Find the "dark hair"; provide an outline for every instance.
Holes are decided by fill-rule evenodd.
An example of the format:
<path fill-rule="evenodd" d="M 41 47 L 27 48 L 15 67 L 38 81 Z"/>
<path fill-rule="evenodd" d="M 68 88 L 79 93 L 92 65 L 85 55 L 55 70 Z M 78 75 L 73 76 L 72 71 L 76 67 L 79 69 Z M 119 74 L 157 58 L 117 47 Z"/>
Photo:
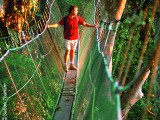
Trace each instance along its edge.
<path fill-rule="evenodd" d="M 75 7 L 79 8 L 78 7 L 74 5 L 70 5 L 69 11 L 69 15 L 73 9 L 74 10 Z"/>

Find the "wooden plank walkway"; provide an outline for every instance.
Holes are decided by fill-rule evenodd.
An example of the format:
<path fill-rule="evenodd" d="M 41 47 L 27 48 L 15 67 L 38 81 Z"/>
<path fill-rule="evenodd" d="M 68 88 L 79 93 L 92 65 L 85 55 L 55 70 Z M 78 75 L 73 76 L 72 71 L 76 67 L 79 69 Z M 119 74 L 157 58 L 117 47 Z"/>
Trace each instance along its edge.
<path fill-rule="evenodd" d="M 61 97 L 58 105 L 56 108 L 56 112 L 55 112 L 53 120 L 69 120 L 71 119 L 72 109 L 73 104 L 75 96 L 76 88 L 76 87 L 77 71 L 75 70 L 70 70 L 65 74 L 64 79 L 64 84 Z M 78 52 L 75 52 L 75 66 L 77 66 L 78 58 Z"/>
<path fill-rule="evenodd" d="M 67 72 L 64 85 L 63 88 L 62 94 L 58 105 L 57 108 L 57 110 L 54 117 L 54 120 L 70 120 L 71 117 L 72 107 L 75 95 L 75 90 L 76 76 L 76 72 L 75 70 L 71 70 Z"/>

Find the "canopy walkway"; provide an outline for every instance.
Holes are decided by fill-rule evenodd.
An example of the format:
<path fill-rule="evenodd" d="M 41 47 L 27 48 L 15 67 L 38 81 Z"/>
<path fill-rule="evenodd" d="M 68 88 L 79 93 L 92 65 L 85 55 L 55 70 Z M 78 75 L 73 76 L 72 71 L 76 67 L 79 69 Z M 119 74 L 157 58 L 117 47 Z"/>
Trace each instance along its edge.
<path fill-rule="evenodd" d="M 108 63 L 112 62 L 112 55 L 108 58 L 106 58 L 105 53 L 109 48 L 105 47 L 109 44 L 109 35 L 114 36 L 118 28 L 119 21 L 113 21 L 107 29 L 100 28 L 95 30 L 87 28 L 80 27 L 80 39 L 79 46 L 75 54 L 76 57 L 75 62 L 78 67 L 78 71 L 70 71 L 65 73 L 63 69 L 63 57 L 64 53 L 63 46 L 64 42 L 63 37 L 63 27 L 59 27 L 55 29 L 45 29 L 46 24 L 51 24 L 60 20 L 63 16 L 60 11 L 58 6 L 54 0 L 48 0 L 42 18 L 33 26 L 24 32 L 27 37 L 22 45 L 18 47 L 8 49 L 5 53 L 1 55 L 0 62 L 0 73 L 0 90 L 1 94 L 0 111 L 1 117 L 10 119 L 39 120 L 43 119 L 48 120 L 52 119 L 59 120 L 83 120 L 81 119 L 90 120 L 122 120 L 121 112 L 120 97 L 120 92 L 130 88 L 136 80 L 136 76 L 127 86 L 121 87 L 119 86 L 117 81 L 112 76 L 112 70 L 109 70 L 110 64 Z M 99 15 L 101 14 L 100 7 L 102 4 L 99 0 L 94 2 L 90 2 L 91 7 L 84 7 L 84 12 L 83 17 L 87 22 L 92 23 L 96 22 L 100 23 Z M 14 45 L 13 38 L 9 37 L 1 39 L 6 46 L 8 41 Z M 113 68 L 113 73 L 116 73 L 116 68 Z M 15 36 L 14 40 L 19 40 Z M 114 24 L 113 28 L 110 27 Z M 118 55 L 117 60 L 118 62 Z"/>

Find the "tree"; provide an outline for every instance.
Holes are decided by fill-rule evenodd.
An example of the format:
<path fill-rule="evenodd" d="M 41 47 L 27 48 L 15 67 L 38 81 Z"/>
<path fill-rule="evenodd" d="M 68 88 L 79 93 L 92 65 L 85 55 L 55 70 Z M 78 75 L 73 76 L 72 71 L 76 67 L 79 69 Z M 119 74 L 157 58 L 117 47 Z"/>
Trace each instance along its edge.
<path fill-rule="evenodd" d="M 125 0 L 121 0 L 119 6 L 115 15 L 115 19 L 111 19 L 117 21 L 112 23 L 112 28 L 107 40 L 106 46 L 107 46 L 105 50 L 103 51 L 106 56 L 109 67 L 110 73 L 112 73 L 112 55 L 114 50 L 115 57 L 118 57 L 118 49 L 119 47 L 123 52 L 124 50 L 124 57 L 119 57 L 122 60 L 117 60 L 119 59 L 113 57 L 113 65 L 119 62 L 123 65 L 121 65 L 115 66 L 121 68 L 116 70 L 118 71 L 113 73 L 113 77 L 118 77 L 119 84 L 125 88 L 121 91 L 125 90 L 125 91 L 121 93 L 121 99 L 122 113 L 123 119 L 126 119 L 129 111 L 133 105 L 143 97 L 142 88 L 146 80 L 148 79 L 151 81 L 150 86 L 148 92 L 147 90 L 148 94 L 149 95 L 153 93 L 153 88 L 154 82 L 156 79 L 157 70 L 158 62 L 160 55 L 158 51 L 159 51 L 159 42 L 158 42 L 156 43 L 155 47 L 148 45 L 149 44 L 153 41 L 154 41 L 154 35 L 158 36 L 158 31 L 157 33 L 153 32 L 155 28 L 154 29 L 154 24 L 158 22 L 156 21 L 154 22 L 155 15 L 158 10 L 157 9 L 159 4 L 158 0 L 154 2 L 152 1 L 137 2 L 137 1 L 131 2 L 133 1 L 127 1 L 127 3 L 125 9 L 128 9 L 123 12 L 123 8 L 124 8 L 126 2 Z M 119 29 L 117 30 L 118 25 L 120 20 L 122 22 Z M 107 16 L 113 16 L 114 14 L 110 12 L 107 11 L 109 15 Z M 138 52 L 137 57 L 135 53 L 137 48 L 140 53 L 140 55 Z M 116 38 L 117 45 L 114 45 L 114 44 L 115 36 Z M 146 102 L 146 111 L 148 108 L 148 106 Z M 129 24 L 130 29 L 126 29 Z M 124 41 L 125 42 L 121 42 L 117 41 L 118 40 Z M 157 38 L 156 37 L 157 41 L 159 41 L 159 38 Z M 129 37 L 128 41 L 125 39 Z M 127 47 L 125 48 L 127 49 L 121 47 L 123 46 Z M 148 99 L 150 97 L 144 96 Z M 123 17 L 121 18 L 122 13 L 123 13 Z M 142 46 L 138 48 L 137 46 Z M 152 68 L 154 70 L 151 72 Z M 120 74 L 115 74 L 115 73 L 119 73 Z M 116 32 L 118 35 L 116 36 Z M 152 54 L 152 56 L 149 55 Z M 149 77 L 152 76 L 152 78 Z M 124 44 L 129 44 L 127 45 Z M 143 60 L 143 65 L 142 63 Z M 132 64 L 133 66 L 130 65 Z M 137 64 L 138 66 L 135 65 Z"/>

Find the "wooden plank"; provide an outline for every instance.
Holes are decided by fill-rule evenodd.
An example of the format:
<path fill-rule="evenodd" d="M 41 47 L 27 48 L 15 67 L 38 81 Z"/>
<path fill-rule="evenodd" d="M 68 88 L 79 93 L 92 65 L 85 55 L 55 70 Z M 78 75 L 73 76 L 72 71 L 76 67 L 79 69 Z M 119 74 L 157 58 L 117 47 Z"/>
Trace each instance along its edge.
<path fill-rule="evenodd" d="M 75 95 L 75 90 L 77 75 L 77 71 L 75 70 L 69 70 L 65 75 L 63 79 L 64 81 L 64 85 L 62 91 L 63 89 L 62 94 L 60 100 L 55 112 L 53 120 L 70 120 L 71 118 L 72 107 Z M 78 53 L 75 53 L 75 66 L 77 66 L 78 58 Z"/>
<path fill-rule="evenodd" d="M 77 74 L 78 73 L 74 70 L 69 70 L 66 74 L 64 80 L 65 82 L 63 88 L 62 94 L 58 105 L 54 116 L 54 120 L 70 120 L 72 108 L 73 103 L 75 95 L 75 86 Z"/>
<path fill-rule="evenodd" d="M 70 116 L 72 108 L 73 100 L 74 100 L 74 96 L 63 96 L 62 94 L 59 105 L 57 106 L 57 110 L 55 116 L 54 115 L 54 120 L 70 120 Z"/>
<path fill-rule="evenodd" d="M 69 83 L 75 84 L 76 80 L 75 82 L 76 78 L 76 73 L 78 73 L 74 70 L 69 70 L 66 74 L 65 79 L 64 77 L 65 85 L 67 85 Z"/>

